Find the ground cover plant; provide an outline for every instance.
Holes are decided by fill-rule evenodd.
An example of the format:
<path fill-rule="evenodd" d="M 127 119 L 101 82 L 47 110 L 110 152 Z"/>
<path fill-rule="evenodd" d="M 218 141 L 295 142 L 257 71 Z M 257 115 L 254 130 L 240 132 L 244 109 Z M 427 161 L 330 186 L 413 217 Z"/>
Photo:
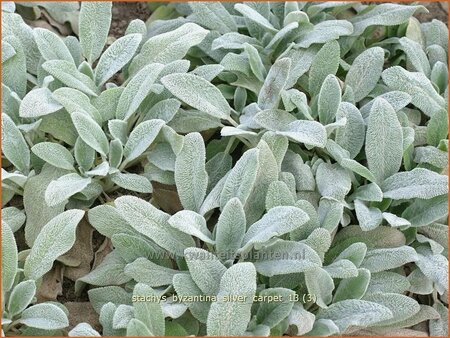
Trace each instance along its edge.
<path fill-rule="evenodd" d="M 2 3 L 2 330 L 5 335 L 133 336 L 196 335 L 250 336 L 287 335 L 326 336 L 331 335 L 448 336 L 448 27 L 442 21 L 420 22 L 413 15 L 427 10 L 422 5 L 385 3 L 373 5 L 350 2 L 151 3 L 149 20 L 131 20 L 123 36 L 109 36 L 113 5 L 108 2 L 57 3 Z M 51 18 L 51 26 L 39 23 L 42 16 Z"/>

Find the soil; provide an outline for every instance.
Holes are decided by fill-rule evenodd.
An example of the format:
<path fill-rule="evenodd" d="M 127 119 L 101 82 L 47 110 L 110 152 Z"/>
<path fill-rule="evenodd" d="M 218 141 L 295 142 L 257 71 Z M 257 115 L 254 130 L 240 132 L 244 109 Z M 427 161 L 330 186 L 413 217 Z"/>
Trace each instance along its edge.
<path fill-rule="evenodd" d="M 448 3 L 446 2 L 434 2 L 432 3 L 423 3 L 423 4 L 429 11 L 429 13 L 420 13 L 415 15 L 416 18 L 421 22 L 428 22 L 434 20 L 432 19 L 437 19 L 447 24 L 448 24 Z"/>
<path fill-rule="evenodd" d="M 150 17 L 150 12 L 145 2 L 114 2 L 112 10 L 112 21 L 110 31 L 110 35 L 118 38 L 123 36 L 129 23 L 130 22 L 135 19 L 139 19 L 145 22 Z"/>

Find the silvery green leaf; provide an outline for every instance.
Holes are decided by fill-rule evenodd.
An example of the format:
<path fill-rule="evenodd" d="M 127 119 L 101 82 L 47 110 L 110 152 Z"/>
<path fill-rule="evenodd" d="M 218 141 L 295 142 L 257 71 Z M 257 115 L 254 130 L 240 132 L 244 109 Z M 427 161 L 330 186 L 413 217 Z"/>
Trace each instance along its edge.
<path fill-rule="evenodd" d="M 351 179 L 349 174 L 347 170 L 343 168 L 338 164 L 321 163 L 317 168 L 316 177 L 317 186 L 318 190 L 322 196 L 332 197 L 338 200 L 343 200 L 348 193 L 351 189 Z"/>
<path fill-rule="evenodd" d="M 68 332 L 68 336 L 73 337 L 81 336 L 85 337 L 90 336 L 95 336 L 100 337 L 101 335 L 94 329 L 92 327 L 89 323 L 84 323 L 84 322 L 78 324 L 74 327 Z"/>
<path fill-rule="evenodd" d="M 98 97 L 92 98 L 92 103 L 94 107 L 96 107 L 99 113 L 102 118 L 102 122 L 108 121 L 114 119 L 115 117 L 116 110 L 120 97 L 124 90 L 124 87 L 111 87 L 113 88 L 108 88 L 102 92 Z"/>
<path fill-rule="evenodd" d="M 448 213 L 448 196 L 442 195 L 437 197 L 427 200 L 418 199 L 405 209 L 401 216 L 411 222 L 412 226 L 418 227 L 428 225 L 442 218 L 447 217 Z"/>
<path fill-rule="evenodd" d="M 180 318 L 181 317 L 185 314 L 187 309 L 188 309 L 186 305 L 182 303 L 174 302 L 173 297 L 163 302 L 161 302 L 164 315 L 167 319 L 167 317 L 174 319 Z M 187 327 L 188 331 L 190 330 Z"/>
<path fill-rule="evenodd" d="M 52 180 L 45 191 L 45 200 L 48 206 L 52 207 L 56 206 L 61 203 L 66 202 L 70 197 L 86 188 L 90 184 L 92 180 L 91 178 L 85 178 L 76 173 L 71 173 L 60 177 L 56 180 Z"/>
<path fill-rule="evenodd" d="M 113 317 L 115 312 L 117 308 L 117 305 L 112 302 L 107 301 L 107 302 L 102 305 L 98 312 L 99 314 L 99 321 L 102 326 L 102 333 L 105 335 L 120 334 L 126 334 L 121 330 L 117 330 L 113 329 Z"/>
<path fill-rule="evenodd" d="M 316 319 L 313 325 L 313 328 L 307 334 L 314 336 L 331 336 L 331 335 L 339 333 L 339 329 L 333 321 L 329 319 Z"/>
<path fill-rule="evenodd" d="M 171 267 L 172 263 L 169 258 L 166 251 L 162 249 L 154 243 L 147 240 L 138 234 L 130 233 L 131 228 L 129 225 L 125 224 L 123 231 L 114 233 L 111 237 L 111 241 L 120 257 L 124 259 L 128 264 L 139 258 L 148 258 L 159 265 L 167 267 Z M 123 220 L 119 220 L 118 226 L 122 226 Z"/>
<path fill-rule="evenodd" d="M 25 96 L 27 89 L 27 63 L 26 56 L 28 55 L 25 51 L 19 39 L 14 36 L 7 36 L 2 39 L 2 43 L 8 43 L 13 49 L 16 54 L 3 62 L 2 60 L 2 83 L 9 88 L 14 92 L 21 98 Z M 28 28 L 28 26 L 24 25 Z"/>
<path fill-rule="evenodd" d="M 218 128 L 218 127 L 222 126 L 220 119 L 207 114 L 201 111 L 192 109 L 188 110 L 179 109 L 173 118 L 168 124 L 171 127 L 178 133 L 183 133 L 198 132 L 210 129 Z"/>
<path fill-rule="evenodd" d="M 199 211 L 205 197 L 208 183 L 208 175 L 205 168 L 205 148 L 202 137 L 199 133 L 192 133 L 185 136 L 183 147 L 175 162 L 175 178 L 177 189 L 181 202 L 186 209 L 197 211 Z"/>
<path fill-rule="evenodd" d="M 107 138 L 101 127 L 90 117 L 82 113 L 74 112 L 71 116 L 74 125 L 81 139 L 88 145 L 94 149 L 102 155 L 107 155 L 109 147 Z"/>
<path fill-rule="evenodd" d="M 36 291 L 36 283 L 32 280 L 26 280 L 28 281 L 23 281 L 16 285 L 12 291 L 9 297 L 8 304 L 8 315 L 13 316 L 19 314 L 28 307 L 32 301 Z"/>
<path fill-rule="evenodd" d="M 371 274 L 369 270 L 365 269 L 358 269 L 358 275 L 354 277 L 343 279 L 339 284 L 337 288 L 333 298 L 333 302 L 336 303 L 343 300 L 350 299 L 361 299 L 365 294 L 369 284 L 371 278 Z"/>
<path fill-rule="evenodd" d="M 143 45 L 139 54 L 135 56 L 130 65 L 130 72 L 134 74 L 148 64 L 155 63 L 169 64 L 173 61 L 183 59 L 190 48 L 201 43 L 209 32 L 195 23 L 188 22 L 173 30 L 157 35 L 150 37 Z"/>
<path fill-rule="evenodd" d="M 440 254 L 435 254 L 427 247 L 422 246 L 417 249 L 417 254 L 418 258 L 416 264 L 425 276 L 434 282 L 437 290 L 441 295 L 444 291 L 448 291 L 448 259 L 444 256 Z"/>
<path fill-rule="evenodd" d="M 304 239 L 310 235 L 314 230 L 314 229 L 319 228 L 319 221 L 316 209 L 311 203 L 305 200 L 298 200 L 295 204 L 295 206 L 301 209 L 308 214 L 309 220 L 305 225 L 295 230 L 290 233 L 290 240 L 300 240 Z"/>
<path fill-rule="evenodd" d="M 377 181 L 373 173 L 367 168 L 356 161 L 348 158 L 345 158 L 340 161 L 340 165 L 343 167 L 348 169 L 369 180 L 369 181 L 373 182 Z"/>
<path fill-rule="evenodd" d="M 125 189 L 142 193 L 151 193 L 153 190 L 151 183 L 147 178 L 143 176 L 138 174 L 128 173 L 124 174 L 119 172 L 111 175 L 111 181 L 120 187 Z"/>
<path fill-rule="evenodd" d="M 108 155 L 109 161 L 110 166 L 114 168 L 119 168 L 120 163 L 122 162 L 123 152 L 123 147 L 121 141 L 117 139 L 115 139 L 110 142 L 110 147 Z"/>
<path fill-rule="evenodd" d="M 128 323 L 126 333 L 127 336 L 152 336 L 153 334 L 149 329 L 142 321 L 135 318 L 132 318 Z"/>
<path fill-rule="evenodd" d="M 33 118 L 42 116 L 50 114 L 55 112 L 59 110 L 64 107 L 60 103 L 53 98 L 51 91 L 47 88 L 39 88 L 31 91 L 26 95 L 20 104 L 20 108 L 19 113 L 20 117 L 27 118 Z"/>
<path fill-rule="evenodd" d="M 309 72 L 309 92 L 312 94 L 318 94 L 324 80 L 329 74 L 334 75 L 337 71 L 339 66 L 340 54 L 340 47 L 338 41 L 330 41 L 322 46 L 322 48 L 317 52 L 312 60 L 311 66 Z"/>
<path fill-rule="evenodd" d="M 294 197 L 285 183 L 281 181 L 273 181 L 269 186 L 266 197 L 265 206 L 266 204 L 266 210 L 270 209 L 277 206 L 294 206 L 295 202 Z"/>
<path fill-rule="evenodd" d="M 237 162 L 226 179 L 220 194 L 220 205 L 222 209 L 228 201 L 235 197 L 237 197 L 244 206 L 250 195 L 255 183 L 257 175 L 257 170 L 259 163 L 258 154 L 259 156 L 259 150 L 255 149 L 251 149 L 246 151 Z"/>
<path fill-rule="evenodd" d="M 258 51 L 254 46 L 249 43 L 245 42 L 244 45 L 245 52 L 247 53 L 248 59 L 249 64 L 253 74 L 257 77 L 259 81 L 263 82 L 267 75 L 267 73 Z"/>
<path fill-rule="evenodd" d="M 18 252 L 14 235 L 10 227 L 7 223 L 2 221 L 2 251 L 1 255 L 2 261 L 2 288 L 5 292 L 9 291 L 12 287 L 14 283 L 16 274 L 18 269 Z"/>
<path fill-rule="evenodd" d="M 431 66 L 433 67 L 436 62 L 440 61 L 445 64 L 446 60 L 446 56 L 447 54 L 443 47 L 437 44 L 432 44 L 426 48 L 426 52 Z"/>
<path fill-rule="evenodd" d="M 300 302 L 296 302 L 293 307 L 288 317 L 288 321 L 290 326 L 295 326 L 296 330 L 295 335 L 300 336 L 305 334 L 311 331 L 313 327 L 315 320 L 315 315 L 312 313 L 305 310 Z"/>
<path fill-rule="evenodd" d="M 289 315 L 295 303 L 291 300 L 296 293 L 292 290 L 284 288 L 270 288 L 262 291 L 258 295 L 258 297 L 281 297 L 282 301 L 280 302 L 264 302 L 260 305 L 256 314 L 256 319 L 259 324 L 265 325 L 271 328 L 275 327 L 277 325 Z"/>
<path fill-rule="evenodd" d="M 178 112 L 181 105 L 181 102 L 174 98 L 170 98 L 165 100 L 160 101 L 151 107 L 149 111 L 146 114 L 144 120 L 155 119 L 161 119 L 167 122 L 171 121 Z M 182 115 L 187 115 L 184 111 Z"/>
<path fill-rule="evenodd" d="M 105 205 L 100 205 L 89 210 L 88 215 L 88 219 L 90 224 L 101 234 L 109 238 L 111 238 L 115 234 L 120 234 L 120 233 L 133 235 L 138 234 L 127 222 L 120 214 L 117 209 L 110 205 L 104 204 Z"/>
<path fill-rule="evenodd" d="M 277 132 L 278 134 L 283 135 L 287 137 L 294 142 L 303 143 L 306 145 L 320 148 L 324 148 L 327 142 L 327 135 L 326 130 L 324 126 L 318 122 L 315 121 L 300 120 L 289 123 L 286 128 L 282 131 Z"/>
<path fill-rule="evenodd" d="M 204 65 L 196 67 L 192 72 L 192 73 L 201 77 L 208 81 L 211 81 L 219 74 L 224 70 L 223 66 L 219 64 L 212 64 L 208 65 Z"/>
<path fill-rule="evenodd" d="M 341 103 L 341 89 L 338 78 L 330 73 L 324 80 L 321 86 L 318 97 L 318 114 L 320 122 L 325 125 L 329 124 L 336 120 L 337 122 L 337 118 L 336 114 Z"/>
<path fill-rule="evenodd" d="M 327 304 L 331 303 L 332 299 L 332 293 L 334 289 L 334 283 L 332 278 L 329 273 L 325 270 L 319 267 L 312 270 L 305 271 L 305 281 L 309 294 L 314 295 L 315 299 L 315 303 L 321 308 L 327 308 Z"/>
<path fill-rule="evenodd" d="M 88 95 L 93 96 L 97 96 L 97 88 L 94 83 L 92 79 L 88 76 L 78 71 L 74 63 L 69 61 L 61 60 L 50 60 L 42 63 L 42 68 L 50 74 L 56 79 L 60 81 L 67 86 L 81 91 Z"/>
<path fill-rule="evenodd" d="M 395 90 L 404 91 L 410 95 L 412 104 L 421 110 L 427 115 L 431 117 L 439 111 L 444 108 L 445 102 L 444 98 L 437 93 L 429 79 L 422 73 L 416 72 L 410 72 L 398 66 L 387 68 L 382 74 L 382 79 L 390 89 Z"/>
<path fill-rule="evenodd" d="M 440 141 L 446 138 L 448 134 L 448 126 L 447 128 L 448 121 L 448 117 L 447 110 L 441 109 L 435 114 L 431 117 L 428 123 L 426 130 L 426 136 L 427 142 L 431 145 L 438 146 Z"/>
<path fill-rule="evenodd" d="M 186 274 L 179 273 L 174 276 L 173 281 L 173 285 L 177 295 L 187 300 L 183 302 L 188 306 L 193 316 L 202 323 L 206 323 L 208 314 L 210 307 L 211 303 L 206 301 L 204 302 L 189 301 L 190 297 L 195 296 L 202 296 L 203 293 L 198 287 L 192 279 L 190 275 Z"/>
<path fill-rule="evenodd" d="M 91 104 L 88 96 L 78 90 L 70 88 L 65 87 L 57 89 L 53 92 L 52 97 L 58 102 L 63 105 L 67 112 L 71 114 L 75 112 L 80 112 L 90 116 L 98 123 L 102 123 L 102 117 L 96 108 Z"/>
<path fill-rule="evenodd" d="M 385 220 L 393 227 L 398 227 L 411 226 L 411 223 L 407 220 L 401 217 L 399 217 L 394 214 L 386 212 L 383 212 L 382 215 Z"/>
<path fill-rule="evenodd" d="M 431 73 L 431 68 L 427 56 L 424 51 L 420 44 L 412 40 L 407 37 L 403 37 L 398 40 L 401 48 L 405 53 L 408 61 L 411 66 L 412 71 L 420 72 L 424 74 L 429 77 Z"/>
<path fill-rule="evenodd" d="M 70 152 L 63 146 L 57 143 L 47 142 L 42 142 L 32 146 L 31 150 L 34 154 L 42 159 L 47 162 L 56 167 L 68 170 L 74 170 L 73 164 L 75 160 Z"/>
<path fill-rule="evenodd" d="M 226 126 L 221 129 L 221 136 L 225 137 L 230 136 L 241 136 L 247 139 L 253 139 L 258 135 L 254 132 L 249 131 L 239 128 L 238 128 Z"/>
<path fill-rule="evenodd" d="M 195 22 L 211 30 L 217 31 L 222 34 L 233 32 L 237 32 L 237 27 L 235 22 L 233 18 L 224 6 L 224 5 L 220 3 L 202 2 L 189 2 L 189 7 L 191 8 L 192 12 L 190 19 Z"/>
<path fill-rule="evenodd" d="M 86 171 L 91 169 L 93 165 L 95 160 L 96 154 L 95 150 L 83 141 L 81 137 L 78 137 L 76 140 L 74 150 L 74 156 L 78 165 L 84 170 L 86 170 Z"/>
<path fill-rule="evenodd" d="M 95 82 L 97 86 L 101 86 L 112 76 L 123 68 L 132 58 L 137 50 L 142 39 L 142 34 L 129 34 L 120 38 L 113 43 L 101 55 L 95 70 Z"/>
<path fill-rule="evenodd" d="M 216 243 L 212 239 L 212 235 L 207 227 L 206 220 L 200 215 L 195 212 L 188 210 L 181 210 L 169 218 L 168 223 L 173 227 L 187 234 L 194 236 L 207 243 L 213 244 Z"/>
<path fill-rule="evenodd" d="M 174 275 L 178 273 L 178 271 L 156 264 L 144 257 L 139 257 L 134 261 L 127 264 L 124 268 L 124 273 L 128 276 L 132 278 L 137 282 L 144 283 L 152 287 L 157 287 L 172 284 L 172 280 Z"/>
<path fill-rule="evenodd" d="M 375 183 L 369 183 L 369 184 L 358 187 L 352 195 L 352 199 L 356 200 L 357 199 L 363 201 L 368 201 L 381 202 L 383 198 L 383 194 L 381 188 Z"/>
<path fill-rule="evenodd" d="M 30 151 L 26 142 L 21 132 L 17 127 L 14 122 L 9 116 L 2 112 L 2 152 L 5 157 L 19 170 L 23 173 L 27 174 L 29 169 L 30 163 Z"/>
<path fill-rule="evenodd" d="M 15 3 L 11 1 L 6 1 L 1 4 L 1 10 L 6 12 L 13 13 L 15 12 L 16 6 L 15 8 Z"/>
<path fill-rule="evenodd" d="M 62 329 L 70 325 L 67 316 L 61 308 L 53 304 L 49 303 L 41 303 L 32 306 L 23 311 L 19 322 L 30 327 L 41 329 L 48 330 Z"/>
<path fill-rule="evenodd" d="M 355 277 L 358 275 L 358 270 L 356 266 L 349 260 L 345 259 L 336 259 L 334 262 L 324 267 L 324 270 L 333 278 L 338 278 L 343 279 Z"/>
<path fill-rule="evenodd" d="M 397 322 L 400 322 L 414 315 L 420 311 L 420 307 L 417 301 L 408 296 L 394 293 L 372 293 L 365 296 L 364 299 L 365 300 L 379 304 L 389 308 L 393 315 L 393 318 L 378 322 L 373 326 L 382 326 L 391 325 Z"/>
<path fill-rule="evenodd" d="M 135 230 L 151 239 L 157 244 L 168 251 L 179 255 L 183 255 L 184 249 L 195 245 L 193 239 L 189 236 L 169 226 L 168 221 L 169 215 L 157 209 L 149 203 L 136 197 L 130 196 L 121 196 L 114 201 L 119 212 Z"/>
<path fill-rule="evenodd" d="M 316 319 L 331 319 L 339 328 L 340 332 L 344 332 L 349 326 L 360 326 L 365 327 L 370 326 L 378 322 L 392 318 L 393 315 L 390 309 L 382 305 L 372 302 L 362 300 L 350 299 L 331 304 L 328 308 L 319 310 Z"/>
<path fill-rule="evenodd" d="M 433 292 L 433 282 L 424 275 L 420 269 L 415 269 L 408 275 L 407 279 L 410 284 L 408 291 L 412 292 L 412 293 L 424 295 L 429 294 Z"/>
<path fill-rule="evenodd" d="M 254 264 L 258 273 L 268 277 L 308 271 L 313 270 L 322 265 L 322 261 L 317 253 L 307 245 L 302 243 L 291 241 L 278 240 L 258 251 L 258 255 L 255 260 Z"/>
<path fill-rule="evenodd" d="M 374 88 L 380 78 L 383 69 L 384 59 L 384 50 L 379 47 L 374 47 L 366 50 L 363 53 L 359 54 L 353 62 L 346 76 L 345 81 L 346 84 L 352 87 L 356 102 L 360 101 L 368 95 Z"/>
<path fill-rule="evenodd" d="M 403 151 L 402 130 L 396 114 L 391 105 L 385 100 L 380 98 L 375 101 L 371 109 L 367 129 L 365 149 L 369 168 L 376 178 L 377 182 L 381 182 L 386 178 L 397 172 L 400 168 L 402 161 Z"/>
<path fill-rule="evenodd" d="M 134 75 L 128 83 L 120 96 L 116 110 L 116 118 L 124 120 L 128 120 L 133 113 L 137 110 L 140 105 L 151 91 L 151 87 L 155 82 L 165 66 L 159 63 L 152 63 L 142 68 L 138 73 Z"/>
<path fill-rule="evenodd" d="M 335 139 L 336 143 L 345 149 L 349 151 L 350 158 L 354 158 L 358 154 L 362 147 L 364 143 L 365 135 L 365 130 L 364 121 L 359 110 L 355 106 L 350 103 L 346 102 L 342 102 L 339 106 L 336 115 L 336 119 L 341 119 L 345 117 L 348 120 L 345 126 L 336 130 L 336 135 Z"/>
<path fill-rule="evenodd" d="M 345 20 L 326 20 L 314 25 L 313 29 L 302 36 L 297 43 L 298 47 L 303 48 L 307 48 L 316 43 L 326 43 L 330 41 L 338 39 L 341 36 L 347 36 L 352 34 L 354 30 L 352 25 L 349 21 Z"/>
<path fill-rule="evenodd" d="M 448 68 L 446 64 L 442 62 L 438 61 L 437 61 L 433 67 L 431 73 L 430 78 L 431 82 L 437 86 L 438 87 L 438 91 L 441 93 L 445 91 L 448 85 Z"/>
<path fill-rule="evenodd" d="M 219 258 L 224 261 L 233 259 L 235 256 L 237 251 L 241 246 L 246 229 L 246 219 L 242 203 L 238 198 L 234 197 L 227 202 L 223 208 L 218 220 L 215 230 L 216 249 L 216 253 Z"/>
<path fill-rule="evenodd" d="M 288 124 L 298 120 L 293 116 L 293 115 L 283 110 L 275 109 L 267 109 L 256 113 L 253 117 L 253 121 L 261 127 L 273 131 L 282 131 L 287 128 Z"/>
<path fill-rule="evenodd" d="M 368 250 L 364 260 L 361 265 L 362 268 L 367 268 L 371 273 L 389 270 L 403 265 L 410 262 L 415 262 L 419 260 L 418 256 L 416 252 L 412 247 L 406 246 L 401 246 L 394 248 L 386 248 L 374 249 Z"/>
<path fill-rule="evenodd" d="M 15 207 L 8 207 L 2 209 L 2 222 L 4 222 L 9 225 L 12 231 L 15 232 L 20 229 L 23 224 L 25 223 L 26 217 L 26 216 L 23 211 L 18 209 Z M 4 175 L 2 172 L 2 176 L 4 179 Z"/>
<path fill-rule="evenodd" d="M 233 8 L 245 17 L 245 18 L 249 20 L 253 23 L 260 27 L 264 30 L 272 33 L 276 33 L 277 31 L 271 23 L 262 15 L 257 11 L 251 7 L 245 4 L 235 4 Z"/>
<path fill-rule="evenodd" d="M 194 108 L 204 112 L 214 117 L 222 119 L 229 119 L 230 109 L 231 109 L 228 103 L 223 96 L 219 89 L 206 80 L 198 76 L 191 74 L 172 74 L 164 76 L 161 80 L 162 84 L 174 95 L 178 98 Z M 185 90 L 190 87 L 189 91 Z M 196 95 L 191 94 L 196 92 Z"/>
<path fill-rule="evenodd" d="M 299 208 L 287 206 L 279 206 L 271 209 L 258 221 L 252 224 L 248 229 L 243 239 L 243 246 L 241 251 L 244 252 L 256 244 L 261 244 L 266 242 L 273 237 L 282 235 L 290 232 L 302 226 L 309 220 L 309 216 Z"/>
<path fill-rule="evenodd" d="M 63 60 L 74 63 L 73 57 L 61 38 L 50 30 L 42 28 L 35 28 L 33 32 L 34 32 L 34 38 L 42 56 L 46 61 L 51 60 Z"/>
<path fill-rule="evenodd" d="M 260 44 L 259 40 L 246 35 L 241 34 L 236 32 L 230 32 L 222 35 L 213 41 L 211 47 L 213 50 L 218 49 L 243 49 L 247 46 L 244 44 L 254 45 L 259 46 Z"/>
<path fill-rule="evenodd" d="M 397 293 L 403 293 L 409 289 L 410 285 L 407 278 L 400 274 L 394 272 L 388 271 L 380 271 L 382 272 L 372 273 L 369 285 L 366 292 L 366 296 L 372 293 L 386 293 L 390 292 Z"/>
<path fill-rule="evenodd" d="M 342 203 L 333 198 L 325 197 L 320 198 L 319 206 L 317 211 L 319 218 L 319 222 L 321 227 L 326 229 L 330 232 L 335 230 L 339 224 L 343 214 L 343 209 L 344 207 Z"/>
<path fill-rule="evenodd" d="M 421 24 L 422 31 L 424 35 L 427 47 L 435 44 L 440 46 L 447 50 L 448 50 L 448 32 L 445 27 L 447 27 L 440 20 L 434 19 L 430 22 Z"/>
<path fill-rule="evenodd" d="M 153 142 L 159 133 L 164 124 L 164 121 L 156 119 L 143 122 L 138 125 L 133 130 L 130 134 L 128 140 L 125 145 L 123 155 L 125 158 L 126 164 L 137 158 L 147 150 L 147 149 Z"/>
<path fill-rule="evenodd" d="M 398 199 L 410 199 L 414 198 L 427 199 L 433 198 L 437 196 L 447 194 L 448 190 L 448 177 L 423 168 L 416 168 L 411 171 L 398 173 L 391 176 L 386 179 L 381 187 L 385 198 Z"/>
<path fill-rule="evenodd" d="M 380 225 L 382 221 L 382 215 L 381 211 L 377 208 L 369 207 L 364 204 L 364 203 L 357 199 L 354 203 L 355 205 L 355 209 L 357 218 L 362 229 L 366 231 L 372 230 Z"/>
<path fill-rule="evenodd" d="M 212 302 L 210 310 L 208 314 L 207 325 L 207 335 L 221 335 L 228 336 L 243 335 L 246 330 L 251 317 L 251 311 L 252 303 L 256 290 L 256 273 L 255 268 L 252 263 L 237 263 L 228 269 L 221 278 L 217 302 Z M 245 302 L 227 301 L 223 297 L 231 297 L 234 296 L 244 296 Z"/>
<path fill-rule="evenodd" d="M 277 48 L 281 41 L 285 38 L 289 37 L 291 33 L 296 33 L 292 31 L 296 31 L 299 26 L 299 22 L 291 22 L 286 25 L 276 33 L 270 42 L 266 45 L 265 49 L 268 50 L 272 49 L 273 50 Z"/>
<path fill-rule="evenodd" d="M 126 265 L 125 260 L 120 257 L 116 251 L 113 251 L 108 254 L 105 257 L 99 265 L 97 266 L 86 275 L 81 278 L 77 279 L 75 285 L 75 292 L 80 293 L 85 283 L 92 285 L 102 286 L 111 285 L 120 285 L 129 282 L 132 278 L 124 274 L 124 269 Z"/>
<path fill-rule="evenodd" d="M 401 24 L 407 21 L 415 12 L 426 12 L 427 10 L 422 6 L 415 6 L 386 3 L 375 6 L 369 11 L 361 15 L 358 15 L 352 18 L 351 21 L 354 27 L 353 36 L 358 36 L 362 34 L 367 27 L 378 25 L 387 26 L 392 26 Z"/>
<path fill-rule="evenodd" d="M 81 3 L 79 22 L 79 29 L 80 43 L 83 54 L 87 59 L 90 64 L 93 64 L 101 54 L 107 39 L 112 16 L 112 2 L 94 2 L 90 3 Z"/>
<path fill-rule="evenodd" d="M 331 235 L 328 230 L 321 228 L 313 229 L 306 239 L 305 239 L 300 242 L 309 246 L 319 255 L 322 260 L 324 259 L 324 255 L 329 249 L 331 245 L 332 240 Z M 300 205 L 297 202 L 296 205 Z"/>
<path fill-rule="evenodd" d="M 436 302 L 433 306 L 434 309 L 440 314 L 440 318 L 438 319 L 430 320 L 429 325 L 430 335 L 435 336 L 447 336 L 448 334 L 448 308 L 444 306 L 441 302 Z"/>
<path fill-rule="evenodd" d="M 157 302 L 135 302 L 133 305 L 135 312 L 135 318 L 143 322 L 152 334 L 159 336 L 164 336 L 165 330 L 165 325 L 164 316 L 161 305 Z M 149 296 L 156 296 L 155 292 L 152 288 L 147 285 L 142 283 L 138 283 L 134 288 L 133 295 L 140 296 L 144 295 Z"/>
<path fill-rule="evenodd" d="M 224 152 L 219 152 L 213 157 L 205 164 L 205 168 L 208 174 L 208 184 L 207 193 L 209 193 L 216 184 L 231 170 L 232 166 L 232 156 Z"/>
<path fill-rule="evenodd" d="M 25 276 L 35 280 L 41 277 L 52 268 L 53 262 L 60 256 L 70 250 L 75 242 L 75 236 L 76 228 L 78 224 L 84 216 L 84 211 L 75 209 L 64 212 L 55 217 L 44 226 L 34 242 L 34 244 L 28 256 L 25 261 L 24 271 Z"/>
<path fill-rule="evenodd" d="M 193 247 L 185 249 L 184 253 L 187 265 L 192 278 L 198 287 L 207 295 L 215 295 L 219 292 L 220 282 L 221 279 L 226 270 L 226 268 L 215 255 L 203 249 Z"/>
<path fill-rule="evenodd" d="M 312 46 L 306 49 L 291 49 L 284 53 L 283 56 L 288 57 L 292 60 L 292 63 L 289 75 L 286 84 L 286 88 L 292 88 L 301 76 L 309 70 L 312 63 L 319 49 L 318 46 Z M 338 66 L 339 60 L 336 60 L 336 71 Z M 317 90 L 320 88 L 321 83 L 316 83 L 319 87 Z M 337 72 L 334 70 L 333 74 Z"/>

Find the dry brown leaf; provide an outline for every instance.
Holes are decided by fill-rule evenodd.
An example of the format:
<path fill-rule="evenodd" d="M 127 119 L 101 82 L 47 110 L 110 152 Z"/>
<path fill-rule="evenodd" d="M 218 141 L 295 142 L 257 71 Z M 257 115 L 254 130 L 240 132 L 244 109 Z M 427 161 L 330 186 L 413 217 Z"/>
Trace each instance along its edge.
<path fill-rule="evenodd" d="M 51 270 L 44 275 L 41 284 L 38 288 L 36 292 L 37 301 L 38 303 L 46 301 L 57 301 L 57 296 L 62 295 L 63 287 L 63 279 L 64 267 L 62 263 L 56 262 Z"/>
<path fill-rule="evenodd" d="M 77 228 L 76 237 L 76 241 L 73 247 L 64 255 L 65 259 L 69 259 L 71 261 L 76 261 L 79 263 L 75 266 L 66 267 L 64 274 L 65 276 L 73 281 L 75 281 L 89 273 L 91 269 L 91 264 L 94 257 L 93 247 L 92 242 L 93 233 L 94 229 L 88 222 L 85 218 L 80 223 Z"/>
<path fill-rule="evenodd" d="M 164 211 L 172 215 L 179 211 L 183 209 L 175 186 L 163 184 L 161 183 L 152 181 L 153 191 L 152 198 L 157 205 Z"/>
<path fill-rule="evenodd" d="M 111 241 L 109 238 L 105 238 L 104 242 L 101 245 L 94 255 L 94 260 L 91 271 L 92 270 L 94 270 L 104 259 L 113 249 L 113 246 Z"/>
<path fill-rule="evenodd" d="M 69 312 L 69 326 L 67 330 L 69 331 L 75 326 L 80 323 L 85 322 L 90 324 L 95 330 L 99 331 L 101 330 L 101 326 L 99 322 L 99 315 L 95 311 L 90 302 L 68 302 L 64 304 Z"/>

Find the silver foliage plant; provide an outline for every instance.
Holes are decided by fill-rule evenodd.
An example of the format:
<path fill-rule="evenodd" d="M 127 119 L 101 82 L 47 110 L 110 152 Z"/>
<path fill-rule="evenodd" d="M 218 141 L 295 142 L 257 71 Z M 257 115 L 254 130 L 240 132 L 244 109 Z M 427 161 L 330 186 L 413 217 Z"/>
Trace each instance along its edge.
<path fill-rule="evenodd" d="M 75 282 L 76 293 L 87 292 L 102 326 L 101 335 L 225 335 L 299 335 L 318 336 L 355 334 L 394 335 L 417 335 L 427 323 L 430 335 L 447 336 L 448 258 L 447 194 L 448 150 L 448 27 L 438 20 L 420 24 L 412 14 L 427 10 L 419 5 L 381 4 L 369 6 L 353 2 L 187 3 L 160 5 L 159 18 L 147 26 L 142 20 L 132 20 L 124 36 L 107 43 L 112 3 L 82 2 L 79 14 L 79 37 L 61 37 L 47 29 L 30 27 L 15 11 L 14 3 L 2 3 L 2 160 L 2 326 L 4 334 L 59 335 L 68 331 L 68 310 L 57 302 L 36 303 L 35 293 L 44 275 L 75 244 L 77 228 L 83 217 L 115 247 L 95 269 Z M 100 336 L 89 323 L 79 323 L 67 333 L 73 336 Z M 14 234 L 23 230 L 29 249 L 18 251 Z M 176 195 L 167 193 L 162 187 L 176 187 Z"/>

